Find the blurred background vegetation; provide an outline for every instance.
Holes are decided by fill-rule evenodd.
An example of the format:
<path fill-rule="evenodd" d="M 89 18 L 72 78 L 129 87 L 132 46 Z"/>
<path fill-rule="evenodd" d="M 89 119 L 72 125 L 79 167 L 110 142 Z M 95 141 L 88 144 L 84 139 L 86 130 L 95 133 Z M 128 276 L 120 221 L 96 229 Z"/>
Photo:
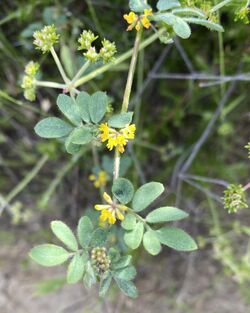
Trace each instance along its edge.
<path fill-rule="evenodd" d="M 208 80 L 194 80 L 195 74 L 231 76 L 250 72 L 250 47 L 249 24 L 237 19 L 235 13 L 245 1 L 235 1 L 220 12 L 219 18 L 226 31 L 221 35 L 194 25 L 191 39 L 176 41 L 168 47 L 158 41 L 140 53 L 131 105 L 135 110 L 135 121 L 137 125 L 137 137 L 123 161 L 127 177 L 139 185 L 150 180 L 161 181 L 167 190 L 161 202 L 178 206 L 190 213 L 190 218 L 181 225 L 198 240 L 200 251 L 190 254 L 181 254 L 166 249 L 157 260 L 142 253 L 134 256 L 139 264 L 138 285 L 142 296 L 135 302 L 117 296 L 116 289 L 105 302 L 96 301 L 95 295 L 84 293 L 80 286 L 60 289 L 57 293 L 34 298 L 31 293 L 43 294 L 57 289 L 63 285 L 62 272 L 50 271 L 41 283 L 41 276 L 45 273 L 27 259 L 27 252 L 31 246 L 51 237 L 47 227 L 52 219 L 62 219 L 73 226 L 87 207 L 92 215 L 91 209 L 99 195 L 88 178 L 94 169 L 91 151 L 71 156 L 65 153 L 63 146 L 57 141 L 39 139 L 32 129 L 42 116 L 58 114 L 54 103 L 59 90 L 38 89 L 36 102 L 32 103 L 25 100 L 20 86 L 25 65 L 31 60 L 41 63 L 43 80 L 59 81 L 59 75 L 50 55 L 41 55 L 32 45 L 33 32 L 49 24 L 55 24 L 61 35 L 60 56 L 68 75 L 72 77 L 82 63 L 82 56 L 77 50 L 77 39 L 82 29 L 90 29 L 108 39 L 116 42 L 118 53 L 123 53 L 133 46 L 134 33 L 125 31 L 126 26 L 122 16 L 128 9 L 127 1 L 88 0 L 84 1 L 12 0 L 0 3 L 0 201 L 1 222 L 0 235 L 0 266 L 1 272 L 0 295 L 0 308 L 2 313 L 44 312 L 45 308 L 50 312 L 62 301 L 59 312 L 112 312 L 143 311 L 150 312 L 200 312 L 219 313 L 248 312 L 250 300 L 249 286 L 250 274 L 250 217 L 248 208 L 230 216 L 223 207 L 221 199 L 226 183 L 239 183 L 245 186 L 249 181 L 249 162 L 245 146 L 249 140 L 249 81 L 233 81 L 207 86 Z M 126 62 L 81 87 L 91 93 L 99 89 L 108 92 L 114 110 L 119 108 L 123 93 L 128 66 Z M 112 154 L 102 151 L 101 167 L 109 172 Z M 76 294 L 80 297 L 78 302 L 73 299 Z M 14 298 L 12 291 L 19 289 Z"/>

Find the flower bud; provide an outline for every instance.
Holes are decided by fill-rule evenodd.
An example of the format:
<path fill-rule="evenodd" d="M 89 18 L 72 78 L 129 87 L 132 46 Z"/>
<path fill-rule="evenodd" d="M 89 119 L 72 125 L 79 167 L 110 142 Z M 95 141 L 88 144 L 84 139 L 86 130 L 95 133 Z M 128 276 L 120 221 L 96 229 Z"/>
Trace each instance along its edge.
<path fill-rule="evenodd" d="M 37 49 L 41 50 L 44 53 L 48 52 L 53 46 L 55 44 L 58 42 L 60 35 L 56 33 L 56 27 L 53 25 L 47 25 L 49 26 L 45 26 L 42 30 L 34 32 L 33 37 L 35 38 L 34 42 L 33 42 Z"/>

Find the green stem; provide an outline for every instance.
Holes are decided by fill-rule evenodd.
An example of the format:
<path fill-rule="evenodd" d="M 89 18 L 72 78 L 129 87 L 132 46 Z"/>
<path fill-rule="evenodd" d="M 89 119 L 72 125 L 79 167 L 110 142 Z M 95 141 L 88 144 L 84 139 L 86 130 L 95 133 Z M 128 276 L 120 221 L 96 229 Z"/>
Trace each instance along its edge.
<path fill-rule="evenodd" d="M 127 112 L 129 104 L 130 97 L 133 81 L 135 71 L 137 60 L 139 49 L 140 42 L 141 36 L 141 32 L 137 32 L 137 35 L 135 41 L 133 52 L 129 69 L 127 81 L 122 104 L 121 112 Z"/>
<path fill-rule="evenodd" d="M 213 7 L 212 8 L 210 11 L 212 13 L 216 12 L 217 11 L 229 3 L 233 1 L 231 0 L 225 0 L 219 3 Z"/>
<path fill-rule="evenodd" d="M 130 97 L 133 81 L 135 71 L 137 60 L 139 49 L 141 34 L 141 32 L 137 32 L 137 34 L 135 40 L 134 47 L 132 52 L 132 56 L 129 69 L 124 95 L 122 105 L 121 112 L 127 112 L 129 103 Z M 113 180 L 117 179 L 119 177 L 120 161 L 120 152 L 119 152 L 117 147 L 116 146 L 114 160 L 114 165 Z"/>
<path fill-rule="evenodd" d="M 99 75 L 109 70 L 119 64 L 122 63 L 131 57 L 133 53 L 133 49 L 131 49 L 117 58 L 111 63 L 105 65 L 77 80 L 74 85 L 75 88 L 93 79 Z M 157 32 L 159 33 L 154 34 L 140 44 L 139 51 L 145 48 L 149 45 L 153 43 L 155 41 L 164 33 L 165 29 L 161 29 Z"/>
<path fill-rule="evenodd" d="M 10 203 L 13 199 L 15 197 L 25 188 L 38 173 L 47 161 L 48 159 L 48 155 L 44 155 L 37 163 L 34 168 L 30 171 L 18 185 L 7 195 L 6 200 L 7 203 Z"/>
<path fill-rule="evenodd" d="M 51 53 L 57 66 L 60 73 L 66 85 L 67 84 L 69 83 L 69 80 L 64 70 L 59 58 L 58 57 L 56 52 L 53 47 L 50 50 Z"/>
<path fill-rule="evenodd" d="M 35 85 L 38 86 L 47 87 L 59 89 L 65 89 L 66 87 L 66 85 L 65 84 L 55 83 L 57 82 L 43 81 L 34 81 Z"/>
<path fill-rule="evenodd" d="M 74 84 L 81 76 L 87 69 L 90 65 L 90 61 L 88 59 L 88 62 L 87 60 L 76 74 L 72 80 L 70 84 L 70 85 L 74 86 Z"/>

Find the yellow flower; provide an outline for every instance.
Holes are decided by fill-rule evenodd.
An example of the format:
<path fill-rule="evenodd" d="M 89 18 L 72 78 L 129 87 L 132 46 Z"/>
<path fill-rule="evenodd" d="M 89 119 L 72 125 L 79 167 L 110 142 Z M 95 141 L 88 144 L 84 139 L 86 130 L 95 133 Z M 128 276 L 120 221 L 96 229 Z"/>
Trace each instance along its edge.
<path fill-rule="evenodd" d="M 92 181 L 93 181 L 95 187 L 97 188 L 104 187 L 106 185 L 108 178 L 108 176 L 106 172 L 105 171 L 101 171 L 96 175 L 92 174 L 89 176 L 89 180 Z"/>
<path fill-rule="evenodd" d="M 136 128 L 135 124 L 128 125 L 124 128 L 119 130 L 119 131 L 109 127 L 107 123 L 102 123 L 99 128 L 101 132 L 100 137 L 102 142 L 108 141 L 106 146 L 110 151 L 115 147 L 117 147 L 119 152 L 122 153 L 125 151 L 124 147 L 125 147 L 128 141 L 134 139 L 135 135 Z"/>
<path fill-rule="evenodd" d="M 104 200 L 109 204 L 105 205 L 95 205 L 95 209 L 102 212 L 99 218 L 99 219 L 101 223 L 106 222 L 106 221 L 111 225 L 115 224 L 116 220 L 118 219 L 122 221 L 124 218 L 123 212 L 127 210 L 127 207 L 124 205 L 118 204 L 114 202 L 113 201 L 111 197 L 105 192 L 104 192 L 103 196 Z"/>
<path fill-rule="evenodd" d="M 145 9 L 143 15 L 139 16 L 133 12 L 128 13 L 130 14 L 125 14 L 123 17 L 127 22 L 129 25 L 127 29 L 128 32 L 134 28 L 139 32 L 142 26 L 146 28 L 147 29 L 151 26 L 150 19 L 149 21 L 148 16 L 152 16 L 153 14 L 152 9 Z"/>

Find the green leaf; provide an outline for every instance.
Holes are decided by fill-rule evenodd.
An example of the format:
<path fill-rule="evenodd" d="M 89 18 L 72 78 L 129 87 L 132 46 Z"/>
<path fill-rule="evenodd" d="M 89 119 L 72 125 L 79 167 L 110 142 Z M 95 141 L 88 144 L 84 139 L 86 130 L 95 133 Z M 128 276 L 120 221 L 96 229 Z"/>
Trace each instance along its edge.
<path fill-rule="evenodd" d="M 70 154 L 74 154 L 80 151 L 81 147 L 82 146 L 72 143 L 72 141 L 73 131 L 68 137 L 65 142 L 65 147 L 66 151 Z"/>
<path fill-rule="evenodd" d="M 133 280 L 135 278 L 136 274 L 136 270 L 134 266 L 128 266 L 128 267 L 121 269 L 113 271 L 113 275 L 117 278 L 129 281 L 129 280 Z"/>
<path fill-rule="evenodd" d="M 188 17 L 187 18 L 183 18 L 187 23 L 191 23 L 196 24 L 207 27 L 208 29 L 220 32 L 223 32 L 224 30 L 222 26 L 220 24 L 214 23 L 210 21 L 203 19 L 201 19 Z"/>
<path fill-rule="evenodd" d="M 146 0 L 130 0 L 129 2 L 129 6 L 132 11 L 137 12 L 142 12 L 146 9 L 150 9 L 151 7 L 147 4 Z"/>
<path fill-rule="evenodd" d="M 60 221 L 52 221 L 51 224 L 51 228 L 56 237 L 60 240 L 70 249 L 74 251 L 77 251 L 78 249 L 78 244 L 75 236 L 70 228 L 64 223 Z"/>
<path fill-rule="evenodd" d="M 180 7 L 181 6 L 179 1 L 175 0 L 159 0 L 157 3 L 157 8 L 160 12 L 161 11 L 172 9 L 178 7 Z"/>
<path fill-rule="evenodd" d="M 78 108 L 76 104 L 72 98 L 64 94 L 60 94 L 57 98 L 57 105 L 60 110 L 74 125 L 78 126 L 81 122 L 80 111 L 79 113 Z"/>
<path fill-rule="evenodd" d="M 136 224 L 136 217 L 134 215 L 127 213 L 129 214 L 126 214 L 125 218 L 122 222 L 121 225 L 124 229 L 129 230 L 133 230 L 135 228 Z"/>
<path fill-rule="evenodd" d="M 66 136 L 71 132 L 73 128 L 71 125 L 60 119 L 55 117 L 49 117 L 44 119 L 37 123 L 34 129 L 37 135 L 43 138 L 58 138 Z"/>
<path fill-rule="evenodd" d="M 108 102 L 108 98 L 105 92 L 98 91 L 92 95 L 90 103 L 89 108 L 90 117 L 93 123 L 97 123 L 101 121 L 104 116 L 106 112 Z"/>
<path fill-rule="evenodd" d="M 144 226 L 142 222 L 138 222 L 133 230 L 129 232 L 125 233 L 124 238 L 124 242 L 125 240 L 126 245 L 132 249 L 136 249 L 139 247 L 142 240 L 144 230 Z"/>
<path fill-rule="evenodd" d="M 86 271 L 83 279 L 84 285 L 86 288 L 90 288 L 92 285 L 96 283 L 96 276 L 93 268 L 90 261 L 88 261 L 86 265 Z"/>
<path fill-rule="evenodd" d="M 188 16 L 188 15 L 191 16 L 197 16 L 201 18 L 206 18 L 205 14 L 200 10 L 196 8 L 197 9 L 193 8 L 179 8 L 172 10 L 173 15 L 174 14 Z"/>
<path fill-rule="evenodd" d="M 114 182 L 112 187 L 112 191 L 117 200 L 118 199 L 120 203 L 125 204 L 129 203 L 132 199 L 134 194 L 134 188 L 131 182 L 128 180 L 124 178 L 117 178 Z"/>
<path fill-rule="evenodd" d="M 192 251 L 197 249 L 198 248 L 195 242 L 191 236 L 181 229 L 174 227 L 165 227 L 156 231 L 157 235 L 158 238 L 161 243 L 168 246 L 169 247 L 179 251 Z"/>
<path fill-rule="evenodd" d="M 111 262 L 113 263 L 112 265 L 113 269 L 120 269 L 128 266 L 130 263 L 132 259 L 131 255 L 126 255 L 128 256 L 124 256 L 120 258 L 117 262 Z"/>
<path fill-rule="evenodd" d="M 114 115 L 108 120 L 108 124 L 110 127 L 117 128 L 123 128 L 127 125 L 131 123 L 133 115 L 133 112 L 125 112 L 118 114 Z"/>
<path fill-rule="evenodd" d="M 43 244 L 33 248 L 30 252 L 29 255 L 34 261 L 43 266 L 49 267 L 59 265 L 65 262 L 69 258 L 70 254 L 70 253 L 63 248 L 59 246 L 51 244 Z"/>
<path fill-rule="evenodd" d="M 86 126 L 81 126 L 83 127 L 75 128 L 73 131 L 71 135 L 71 142 L 74 144 L 79 145 L 83 145 L 88 143 L 91 142 L 91 141 L 93 137 L 90 128 Z"/>
<path fill-rule="evenodd" d="M 91 96 L 86 92 L 80 92 L 77 96 L 76 100 L 76 104 L 78 108 L 79 112 L 80 115 L 84 122 L 85 121 L 87 123 L 91 122 L 90 121 L 89 107 L 91 102 Z"/>
<path fill-rule="evenodd" d="M 188 24 L 182 18 L 176 17 L 176 19 L 173 25 L 173 29 L 176 34 L 177 35 L 182 38 L 185 39 L 189 38 L 191 34 L 191 30 Z"/>
<path fill-rule="evenodd" d="M 115 279 L 115 280 L 117 284 L 121 291 L 127 295 L 128 296 L 132 298 L 136 298 L 138 295 L 137 290 L 133 282 L 117 278 L 116 276 Z"/>
<path fill-rule="evenodd" d="M 144 248 L 152 255 L 156 255 L 160 253 L 161 249 L 161 244 L 157 237 L 157 235 L 155 231 L 151 230 L 147 231 L 146 231 L 145 235 L 144 233 L 143 242 Z"/>
<path fill-rule="evenodd" d="M 99 229 L 96 229 L 93 233 L 91 240 L 90 245 L 94 247 L 100 246 L 104 246 L 106 242 L 107 238 L 107 230 L 101 228 L 97 228 Z"/>
<path fill-rule="evenodd" d="M 146 217 L 146 221 L 150 223 L 156 223 L 174 221 L 179 220 L 188 217 L 188 214 L 185 212 L 177 208 L 173 207 L 160 207 L 149 213 Z"/>
<path fill-rule="evenodd" d="M 139 212 L 143 210 L 147 207 L 157 198 L 164 192 L 164 187 L 161 183 L 155 182 L 151 182 L 145 184 L 138 189 L 135 193 L 132 204 L 134 211 Z"/>
<path fill-rule="evenodd" d="M 77 229 L 77 234 L 80 245 L 84 248 L 88 247 L 89 244 L 92 236 L 93 230 L 93 225 L 90 219 L 86 216 L 80 218 Z"/>
<path fill-rule="evenodd" d="M 72 284 L 76 283 L 80 280 L 82 279 L 86 264 L 86 260 L 83 256 L 78 253 L 76 253 L 72 259 L 68 267 L 67 274 L 67 283 Z"/>
<path fill-rule="evenodd" d="M 99 295 L 100 297 L 104 297 L 106 294 L 110 286 L 112 279 L 112 277 L 109 273 L 108 275 L 102 278 L 100 282 Z"/>

